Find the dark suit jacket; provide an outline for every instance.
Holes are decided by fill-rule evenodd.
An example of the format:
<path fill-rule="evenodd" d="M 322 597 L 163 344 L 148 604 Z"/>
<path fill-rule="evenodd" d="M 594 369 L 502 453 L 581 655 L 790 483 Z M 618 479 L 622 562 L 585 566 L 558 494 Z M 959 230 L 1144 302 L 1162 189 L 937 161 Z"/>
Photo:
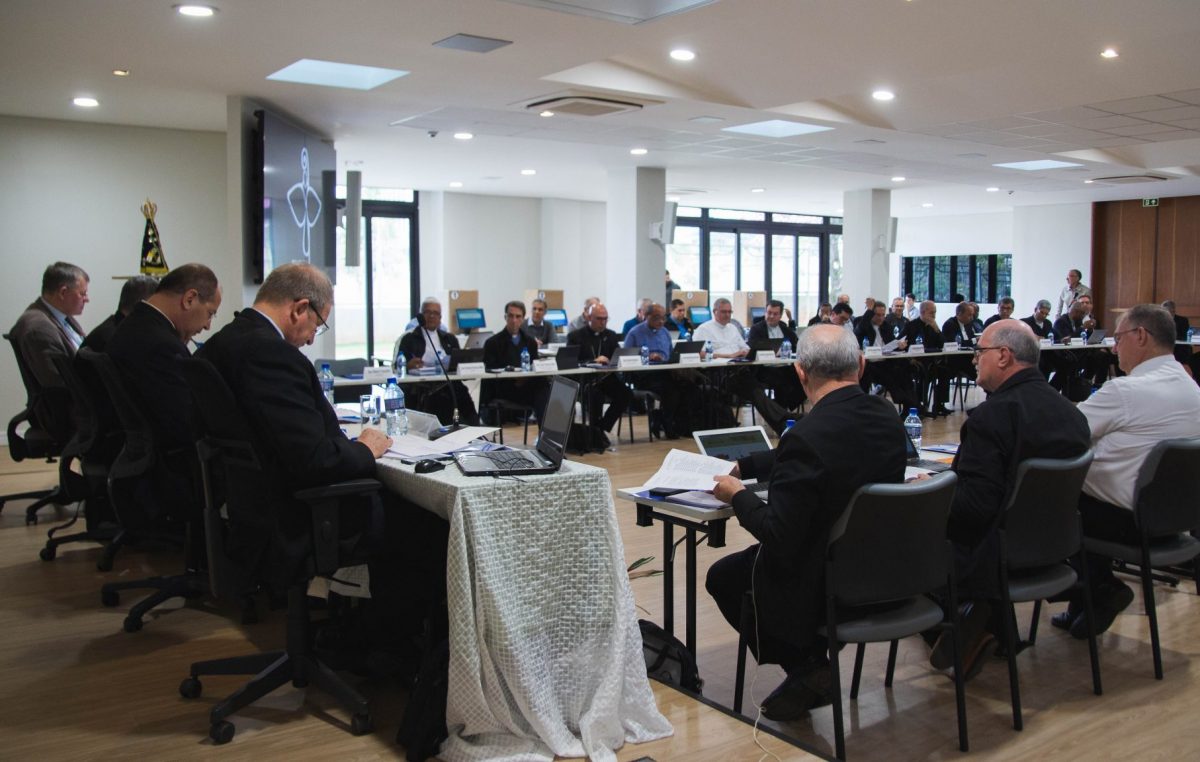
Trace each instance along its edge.
<path fill-rule="evenodd" d="M 1056 339 L 1060 341 L 1066 337 L 1079 337 L 1083 330 L 1083 323 L 1074 323 L 1066 313 L 1053 322 L 1053 329 Z"/>
<path fill-rule="evenodd" d="M 620 345 L 620 340 L 617 334 L 610 329 L 606 329 L 598 336 L 589 326 L 569 333 L 567 339 L 567 346 L 579 346 L 579 363 L 593 362 L 597 356 L 602 356 L 612 359 Z"/>
<path fill-rule="evenodd" d="M 875 332 L 874 327 L 870 319 L 864 319 L 859 322 L 855 329 L 856 343 L 860 346 L 865 338 L 871 346 L 875 346 Z M 885 322 L 879 329 L 884 345 L 894 339 Z"/>
<path fill-rule="evenodd" d="M 51 359 L 56 355 L 68 359 L 75 357 L 76 349 L 64 330 L 44 303 L 39 298 L 25 309 L 9 333 L 15 341 L 27 365 L 42 388 L 66 387 Z M 73 317 L 68 316 L 67 321 L 80 337 L 84 336 L 84 331 Z"/>
<path fill-rule="evenodd" d="M 425 330 L 422 326 L 418 327 L 407 333 L 401 338 L 400 351 L 404 352 L 408 361 L 414 358 L 423 358 L 426 351 L 426 343 Z M 442 346 L 447 354 L 452 350 L 456 350 L 460 348 L 457 338 L 453 334 L 439 329 L 437 333 Z M 449 358 L 444 358 L 449 368 Z"/>
<path fill-rule="evenodd" d="M 917 336 L 921 336 L 927 351 L 933 352 L 942 350 L 944 346 L 944 339 L 941 331 L 919 320 L 910 320 L 903 335 L 910 347 L 915 344 Z"/>
<path fill-rule="evenodd" d="M 1176 341 L 1183 341 L 1187 340 L 1187 332 L 1190 328 L 1190 322 L 1187 317 L 1180 315 L 1173 316 L 1176 333 Z"/>
<path fill-rule="evenodd" d="M 943 342 L 952 345 L 957 337 L 961 339 L 960 324 L 957 318 L 953 316 L 943 323 L 942 330 Z M 973 344 L 977 333 L 973 325 L 969 323 L 962 327 L 966 334 L 967 341 Z"/>
<path fill-rule="evenodd" d="M 768 339 L 768 328 L 764 320 L 755 323 L 751 326 L 747 343 L 751 343 Z M 779 326 L 782 330 L 784 338 L 792 343 L 793 349 L 797 345 L 798 335 L 781 320 Z"/>
<path fill-rule="evenodd" d="M 998 594 L 995 570 L 999 560 L 998 529 L 1002 509 L 1015 482 L 1016 470 L 1021 461 L 1036 457 L 1063 458 L 1079 455 L 1090 446 L 1090 431 L 1086 418 L 1064 397 L 1047 383 L 1035 366 L 1018 372 L 988 396 L 986 401 L 971 411 L 960 432 L 960 446 L 953 465 L 959 479 L 949 520 L 948 535 L 955 545 L 960 577 L 967 583 L 963 594 L 986 595 Z"/>
<path fill-rule="evenodd" d="M 1049 333 L 1053 326 L 1053 323 L 1048 317 L 1043 323 L 1041 327 L 1038 326 L 1033 315 L 1020 319 L 1029 326 L 1039 338 L 1044 338 L 1048 337 Z"/>
<path fill-rule="evenodd" d="M 108 317 L 88 333 L 80 348 L 85 347 L 97 352 L 104 353 L 117 328 L 126 316 L 118 310 Z"/>
<path fill-rule="evenodd" d="M 770 490 L 766 504 L 749 489 L 735 494 L 732 505 L 741 524 L 763 545 L 753 577 L 760 625 L 777 637 L 801 646 L 810 645 L 818 625 L 824 622 L 824 562 L 829 530 L 843 512 L 856 488 L 868 483 L 903 481 L 906 462 L 905 433 L 892 405 L 853 386 L 838 389 L 821 399 L 781 440 L 777 449 L 738 461 L 743 478 L 769 478 Z"/>
<path fill-rule="evenodd" d="M 190 353 L 171 323 L 163 314 L 146 302 L 140 302 L 120 324 L 108 344 L 107 353 L 117 367 L 133 400 L 144 414 L 155 437 L 156 446 L 164 451 L 179 450 L 193 450 L 196 441 L 192 415 L 192 397 L 179 366 L 179 360 L 190 357 Z"/>
<path fill-rule="evenodd" d="M 517 345 L 513 344 L 511 336 L 505 329 L 490 337 L 484 344 L 484 360 L 485 368 L 492 369 L 511 367 L 520 367 L 520 353 L 522 346 L 529 350 L 530 361 L 538 359 L 538 350 L 536 342 L 533 338 L 523 333 L 518 334 L 520 341 Z"/>

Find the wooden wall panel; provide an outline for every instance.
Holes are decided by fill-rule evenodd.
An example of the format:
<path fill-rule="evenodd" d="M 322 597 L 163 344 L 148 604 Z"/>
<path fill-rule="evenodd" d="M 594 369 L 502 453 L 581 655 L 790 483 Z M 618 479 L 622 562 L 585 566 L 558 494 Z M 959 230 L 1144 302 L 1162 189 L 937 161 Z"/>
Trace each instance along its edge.
<path fill-rule="evenodd" d="M 1102 317 L 1102 324 L 1114 323 L 1112 310 L 1128 308 L 1136 304 L 1154 300 L 1154 288 L 1157 233 L 1157 208 L 1144 208 L 1140 200 L 1100 202 L 1094 206 L 1093 225 L 1093 283 L 1095 307 Z"/>
<path fill-rule="evenodd" d="M 1158 246 L 1156 262 L 1155 301 L 1173 299 L 1176 303 L 1178 313 L 1186 316 L 1194 322 L 1200 321 L 1200 196 L 1161 199 L 1159 209 L 1158 232 Z"/>

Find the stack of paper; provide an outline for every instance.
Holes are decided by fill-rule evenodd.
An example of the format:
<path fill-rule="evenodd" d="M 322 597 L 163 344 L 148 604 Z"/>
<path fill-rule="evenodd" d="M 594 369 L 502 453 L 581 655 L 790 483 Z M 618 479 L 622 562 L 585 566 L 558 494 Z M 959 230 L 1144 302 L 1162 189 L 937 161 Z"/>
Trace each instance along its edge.
<path fill-rule="evenodd" d="M 669 489 L 710 491 L 714 485 L 713 477 L 717 475 L 728 475 L 736 464 L 729 461 L 676 449 L 671 449 L 658 470 L 641 488 Z"/>

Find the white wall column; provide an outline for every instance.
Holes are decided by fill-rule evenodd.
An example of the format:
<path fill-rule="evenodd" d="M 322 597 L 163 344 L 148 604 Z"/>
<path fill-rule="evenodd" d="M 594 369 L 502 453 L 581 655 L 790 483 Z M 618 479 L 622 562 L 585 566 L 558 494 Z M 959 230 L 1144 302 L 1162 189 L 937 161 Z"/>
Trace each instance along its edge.
<path fill-rule="evenodd" d="M 890 298 L 888 277 L 889 255 L 887 248 L 890 224 L 890 190 L 870 189 L 843 193 L 843 292 L 851 295 L 851 303 L 857 314 L 862 308 L 863 299 L 868 296 L 883 299 Z M 836 294 L 830 294 L 830 301 L 836 300 Z"/>
<path fill-rule="evenodd" d="M 618 325 L 633 314 L 637 300 L 644 295 L 658 301 L 663 292 L 665 261 L 665 248 L 649 239 L 650 223 L 661 222 L 665 203 L 665 168 L 638 167 L 617 169 L 609 171 L 606 211 L 606 243 L 605 280 L 598 294 L 609 307 L 610 321 Z"/>

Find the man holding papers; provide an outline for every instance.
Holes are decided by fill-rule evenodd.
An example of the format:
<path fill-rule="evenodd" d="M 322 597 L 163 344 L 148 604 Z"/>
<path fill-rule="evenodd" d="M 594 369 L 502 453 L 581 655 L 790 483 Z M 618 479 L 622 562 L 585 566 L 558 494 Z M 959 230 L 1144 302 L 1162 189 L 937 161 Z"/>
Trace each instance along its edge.
<path fill-rule="evenodd" d="M 733 475 L 715 477 L 714 495 L 731 504 L 740 522 L 759 543 L 719 560 L 709 571 L 705 585 L 730 625 L 739 627 L 744 592 L 753 590 L 757 623 L 746 634 L 759 663 L 780 663 L 788 677 L 762 702 L 763 715 L 774 720 L 790 720 L 831 701 L 831 681 L 824 639 L 815 632 L 824 621 L 824 555 L 828 534 L 858 487 L 868 483 L 897 483 L 903 481 L 906 462 L 905 432 L 892 407 L 882 399 L 864 394 L 858 384 L 865 361 L 852 333 L 838 326 L 817 325 L 799 336 L 795 370 L 814 408 L 781 438 L 778 449 L 739 460 Z M 741 483 L 739 477 L 770 480 L 766 503 Z"/>

